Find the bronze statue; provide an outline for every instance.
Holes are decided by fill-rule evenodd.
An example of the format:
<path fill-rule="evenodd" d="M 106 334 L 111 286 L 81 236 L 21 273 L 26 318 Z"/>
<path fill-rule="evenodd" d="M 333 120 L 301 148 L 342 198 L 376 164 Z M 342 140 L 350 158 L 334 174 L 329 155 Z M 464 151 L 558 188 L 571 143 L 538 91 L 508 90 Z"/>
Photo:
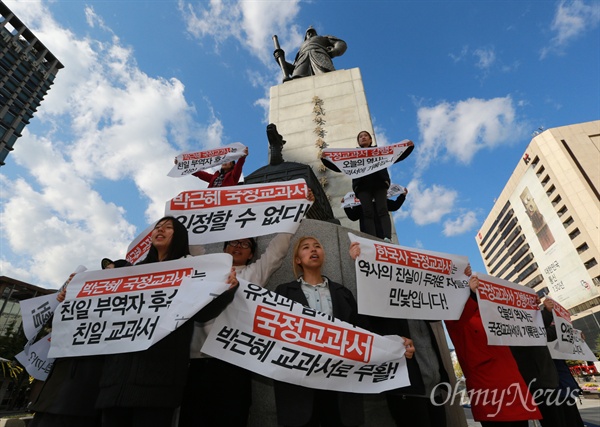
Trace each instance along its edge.
<path fill-rule="evenodd" d="M 342 40 L 332 36 L 319 36 L 312 26 L 307 29 L 304 40 L 300 47 L 293 64 L 291 64 L 285 61 L 285 53 L 279 46 L 277 36 L 273 36 L 275 46 L 274 57 L 281 67 L 284 75 L 283 82 L 287 81 L 291 79 L 304 77 L 321 74 L 335 70 L 333 63 L 331 58 L 342 55 L 346 51 L 347 47 L 346 43 Z"/>

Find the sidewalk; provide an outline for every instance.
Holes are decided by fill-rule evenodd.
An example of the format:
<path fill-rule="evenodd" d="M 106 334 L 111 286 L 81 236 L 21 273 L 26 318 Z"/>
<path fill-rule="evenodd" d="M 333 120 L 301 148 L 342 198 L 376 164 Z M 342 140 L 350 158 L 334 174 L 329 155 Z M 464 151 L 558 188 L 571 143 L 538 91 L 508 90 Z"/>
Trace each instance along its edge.
<path fill-rule="evenodd" d="M 587 398 L 583 397 L 577 405 L 581 414 L 585 427 L 600 427 L 600 399 L 596 398 Z M 479 422 L 474 421 L 470 408 L 465 408 L 465 414 L 467 421 L 469 427 L 482 427 Z M 539 427 L 540 424 L 530 420 L 529 427 Z"/>

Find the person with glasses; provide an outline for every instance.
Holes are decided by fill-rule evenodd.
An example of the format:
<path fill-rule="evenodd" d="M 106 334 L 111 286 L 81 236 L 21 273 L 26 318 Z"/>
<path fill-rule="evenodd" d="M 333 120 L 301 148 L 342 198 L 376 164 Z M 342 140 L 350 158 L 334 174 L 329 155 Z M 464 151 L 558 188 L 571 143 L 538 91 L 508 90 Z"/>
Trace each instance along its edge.
<path fill-rule="evenodd" d="M 196 323 L 191 349 L 191 360 L 184 400 L 180 412 L 179 427 L 193 427 L 200 426 L 222 427 L 246 426 L 251 402 L 251 372 L 202 353 L 201 349 L 214 322 L 212 320 L 201 324 Z M 256 259 L 257 243 L 256 238 L 242 238 L 224 242 L 223 251 L 233 256 L 233 267 L 236 273 L 236 277 L 264 287 L 271 276 L 281 265 L 290 245 L 292 234 L 280 233 L 271 240 L 262 254 Z M 307 200 L 314 201 L 314 194 L 309 189 Z"/>

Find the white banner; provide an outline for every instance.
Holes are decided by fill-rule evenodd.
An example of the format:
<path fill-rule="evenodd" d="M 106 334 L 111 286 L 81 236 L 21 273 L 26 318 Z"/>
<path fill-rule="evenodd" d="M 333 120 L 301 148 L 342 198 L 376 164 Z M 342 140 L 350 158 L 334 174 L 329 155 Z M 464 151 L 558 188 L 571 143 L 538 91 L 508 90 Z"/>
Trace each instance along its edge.
<path fill-rule="evenodd" d="M 151 224 L 134 239 L 127 249 L 126 260 L 132 264 L 135 264 L 146 256 L 150 249 L 152 243 L 151 240 L 151 234 L 157 222 L 156 221 Z"/>
<path fill-rule="evenodd" d="M 598 360 L 587 344 L 583 339 L 581 335 L 581 331 L 573 328 L 573 342 L 572 346 L 568 352 L 563 352 L 558 349 L 558 341 L 548 342 L 548 347 L 552 358 L 560 360 L 581 360 L 594 362 Z"/>
<path fill-rule="evenodd" d="M 58 357 L 121 353 L 145 350 L 184 323 L 215 297 L 225 291 L 229 286 L 226 282 L 231 270 L 232 258 L 227 254 L 214 254 L 122 268 L 94 271 L 76 275 L 68 287 L 66 299 L 56 310 L 53 322 L 53 335 L 50 357 Z"/>
<path fill-rule="evenodd" d="M 41 329 L 52 315 L 58 304 L 56 292 L 51 294 L 45 295 L 20 301 L 20 305 L 24 334 L 30 340 L 36 338 Z"/>
<path fill-rule="evenodd" d="M 386 146 L 363 148 L 341 149 L 323 149 L 321 159 L 323 164 L 327 167 L 337 172 L 342 172 L 352 178 L 359 178 L 387 168 L 396 162 L 405 158 L 411 153 L 414 147 L 414 143 L 409 140 L 403 140 L 402 142 Z"/>
<path fill-rule="evenodd" d="M 48 357 L 48 353 L 51 345 L 51 336 L 49 334 L 30 346 L 28 355 L 24 351 L 16 355 L 15 357 L 24 367 L 29 374 L 36 379 L 41 381 L 45 381 L 52 368 L 54 362 L 53 358 Z"/>
<path fill-rule="evenodd" d="M 176 158 L 177 162 L 168 174 L 171 177 L 180 177 L 195 173 L 200 170 L 208 169 L 217 166 L 236 160 L 245 155 L 244 151 L 246 146 L 239 142 L 236 142 L 225 146 L 214 149 L 196 152 L 188 152 L 180 154 Z"/>
<path fill-rule="evenodd" d="M 383 337 L 311 309 L 259 286 L 242 281 L 233 301 L 217 319 L 202 349 L 207 354 L 273 379 L 312 388 L 361 393 L 377 393 L 409 385 L 408 373 L 404 356 L 405 348 L 401 337 Z"/>
<path fill-rule="evenodd" d="M 346 208 L 350 208 L 355 206 L 359 206 L 361 203 L 359 199 L 356 196 L 354 192 L 348 192 L 342 200 L 341 207 L 342 209 Z M 403 193 L 405 188 L 397 184 L 391 184 L 387 191 L 387 198 L 391 199 Z"/>
<path fill-rule="evenodd" d="M 303 179 L 289 181 L 263 184 L 245 185 L 189 191 L 181 193 L 175 198 L 167 202 L 165 215 L 173 215 L 188 228 L 190 245 L 198 245 L 259 236 L 275 233 L 295 233 L 301 221 L 313 203 L 307 200 L 308 188 Z"/>
<path fill-rule="evenodd" d="M 554 301 L 553 316 L 557 337 L 556 348 L 559 352 L 566 353 L 570 353 L 573 351 L 574 341 L 574 330 L 569 312 L 561 305 L 558 302 Z"/>
<path fill-rule="evenodd" d="M 489 345 L 524 346 L 547 346 L 547 338 L 542 316 L 538 306 L 538 296 L 533 290 L 496 277 L 478 273 L 479 283 L 478 294 L 479 310 Z"/>
<path fill-rule="evenodd" d="M 357 296 L 359 313 L 381 317 L 432 320 L 454 320 L 459 319 L 470 292 L 468 284 L 468 277 L 463 273 L 469 261 L 467 257 L 409 248 L 362 238 L 349 233 L 349 237 L 352 242 L 360 242 L 361 255 L 356 259 Z"/>

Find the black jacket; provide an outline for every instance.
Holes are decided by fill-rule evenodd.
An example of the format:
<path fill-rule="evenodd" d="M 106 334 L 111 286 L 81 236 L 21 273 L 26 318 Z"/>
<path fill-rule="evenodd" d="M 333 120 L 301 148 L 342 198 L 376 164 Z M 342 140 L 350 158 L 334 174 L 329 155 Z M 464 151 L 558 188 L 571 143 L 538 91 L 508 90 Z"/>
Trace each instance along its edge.
<path fill-rule="evenodd" d="M 274 381 L 278 423 L 287 426 L 301 426 L 308 423 L 313 413 L 313 405 L 315 394 L 317 390 L 290 384 L 284 382 Z M 332 299 L 333 316 L 339 319 L 356 325 L 359 321 L 356 301 L 351 291 L 342 285 L 329 280 L 329 287 Z M 362 395 L 353 393 L 337 392 L 337 402 L 342 424 L 350 426 L 364 424 L 364 417 Z M 308 307 L 308 302 L 301 288 L 300 282 L 294 281 L 277 286 L 275 292 L 304 305 Z"/>

